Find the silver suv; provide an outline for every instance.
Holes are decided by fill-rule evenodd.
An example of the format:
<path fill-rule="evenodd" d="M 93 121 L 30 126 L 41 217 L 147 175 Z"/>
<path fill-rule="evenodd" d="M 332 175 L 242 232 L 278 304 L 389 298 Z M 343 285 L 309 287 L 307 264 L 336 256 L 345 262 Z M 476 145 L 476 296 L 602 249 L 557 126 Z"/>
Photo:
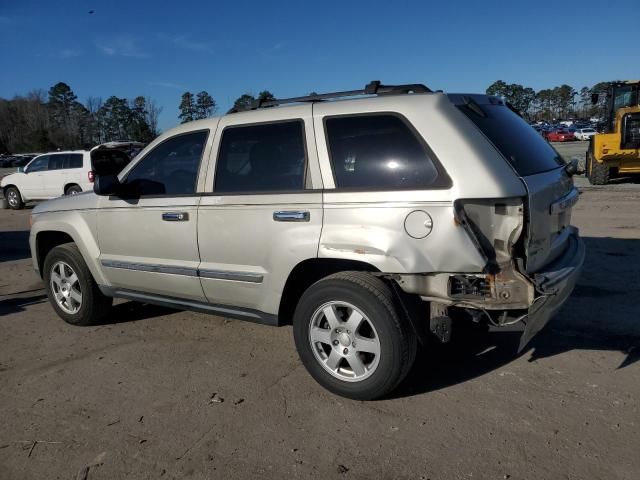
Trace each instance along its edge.
<path fill-rule="evenodd" d="M 117 175 L 110 169 L 118 150 L 98 148 L 92 152 L 93 167 L 97 174 L 93 192 L 46 202 L 33 210 L 30 243 L 34 267 L 43 277 L 53 308 L 67 322 L 83 326 L 106 320 L 113 297 L 227 316 L 272 325 L 292 324 L 296 348 L 309 373 L 328 390 L 354 399 L 374 399 L 389 393 L 403 380 L 414 360 L 418 344 L 433 336 L 444 343 L 467 324 L 500 326 L 525 323 L 520 349 L 543 327 L 570 295 L 584 260 L 585 250 L 576 228 L 570 225 L 571 209 L 579 197 L 570 176 L 576 171 L 514 111 L 496 96 L 435 93 L 422 85 L 386 86 L 374 81 L 361 90 L 257 103 L 245 110 L 182 125 L 159 136 Z"/>

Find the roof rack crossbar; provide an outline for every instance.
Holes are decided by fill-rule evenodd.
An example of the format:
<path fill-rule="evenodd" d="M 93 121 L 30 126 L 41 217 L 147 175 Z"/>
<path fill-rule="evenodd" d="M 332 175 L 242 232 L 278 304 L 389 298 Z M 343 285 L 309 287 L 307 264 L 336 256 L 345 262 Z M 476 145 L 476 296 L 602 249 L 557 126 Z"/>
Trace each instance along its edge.
<path fill-rule="evenodd" d="M 418 93 L 430 93 L 433 91 L 422 84 L 386 85 L 382 85 L 380 81 L 375 80 L 366 85 L 364 89 L 318 94 L 296 97 L 281 99 L 266 100 L 258 99 L 254 101 L 249 105 L 245 107 L 234 107 L 227 112 L 230 113 L 252 110 L 286 104 L 323 101 L 333 99 L 369 95 L 401 94 Z"/>

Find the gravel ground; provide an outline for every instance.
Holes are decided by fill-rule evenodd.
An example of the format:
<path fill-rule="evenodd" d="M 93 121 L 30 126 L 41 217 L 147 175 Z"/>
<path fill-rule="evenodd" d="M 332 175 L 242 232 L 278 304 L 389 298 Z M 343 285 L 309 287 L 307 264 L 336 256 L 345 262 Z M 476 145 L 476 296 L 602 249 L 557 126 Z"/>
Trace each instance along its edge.
<path fill-rule="evenodd" d="M 297 359 L 290 327 L 274 328 L 216 317 L 120 302 L 106 325 L 84 328 L 68 326 L 55 315 L 28 260 L 28 210 L 0 212 L 0 479 L 237 478 L 541 479 L 637 479 L 640 471 L 640 402 L 640 307 L 636 304 L 640 291 L 640 185 L 624 183 L 593 189 L 578 177 L 583 193 L 572 218 L 587 242 L 588 256 L 583 277 L 564 309 L 521 355 L 516 354 L 519 330 L 493 331 L 485 338 L 423 349 L 411 374 L 392 398 L 375 402 L 356 402 L 333 396 L 314 383 Z"/>

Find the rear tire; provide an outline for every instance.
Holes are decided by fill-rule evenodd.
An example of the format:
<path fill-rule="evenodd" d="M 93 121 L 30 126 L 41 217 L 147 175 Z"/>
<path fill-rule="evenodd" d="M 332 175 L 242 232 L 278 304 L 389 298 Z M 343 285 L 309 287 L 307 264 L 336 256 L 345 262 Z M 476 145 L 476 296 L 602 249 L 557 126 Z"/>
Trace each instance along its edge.
<path fill-rule="evenodd" d="M 43 273 L 45 285 L 49 299 L 56 313 L 69 324 L 80 326 L 86 326 L 98 324 L 108 315 L 113 299 L 102 294 L 91 274 L 77 246 L 73 242 L 54 247 L 48 254 L 44 262 Z"/>
<path fill-rule="evenodd" d="M 389 286 L 379 278 L 364 272 L 341 272 L 322 279 L 307 289 L 298 303 L 293 320 L 293 330 L 296 347 L 302 362 L 312 377 L 321 385 L 335 394 L 358 400 L 374 400 L 391 392 L 406 376 L 414 362 L 417 349 L 417 337 L 409 321 L 398 307 L 398 300 Z"/>
<path fill-rule="evenodd" d="M 593 152 L 589 151 L 587 155 L 587 175 L 589 180 L 592 185 L 605 185 L 609 182 L 610 176 L 610 170 L 607 166 L 602 163 L 596 161 L 594 157 Z"/>
<path fill-rule="evenodd" d="M 24 208 L 24 203 L 22 199 L 21 195 L 17 187 L 11 186 L 5 190 L 5 195 L 8 204 L 11 209 L 18 210 Z"/>
<path fill-rule="evenodd" d="M 65 195 L 74 195 L 82 192 L 82 189 L 77 185 L 70 185 L 65 191 Z"/>

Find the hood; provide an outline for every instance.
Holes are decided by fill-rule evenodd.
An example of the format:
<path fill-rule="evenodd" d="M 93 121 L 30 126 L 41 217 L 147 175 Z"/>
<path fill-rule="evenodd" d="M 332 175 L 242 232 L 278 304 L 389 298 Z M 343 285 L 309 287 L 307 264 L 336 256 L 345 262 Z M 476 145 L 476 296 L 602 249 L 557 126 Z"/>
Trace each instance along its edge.
<path fill-rule="evenodd" d="M 60 197 L 40 203 L 33 210 L 33 214 L 40 214 L 49 212 L 53 212 L 73 210 L 84 210 L 97 208 L 98 196 L 91 191 L 87 191 L 74 195 Z"/>
<path fill-rule="evenodd" d="M 0 186 L 4 187 L 15 182 L 17 177 L 24 176 L 25 174 L 21 172 L 17 172 L 5 176 L 3 177 L 2 178 L 0 182 Z"/>

